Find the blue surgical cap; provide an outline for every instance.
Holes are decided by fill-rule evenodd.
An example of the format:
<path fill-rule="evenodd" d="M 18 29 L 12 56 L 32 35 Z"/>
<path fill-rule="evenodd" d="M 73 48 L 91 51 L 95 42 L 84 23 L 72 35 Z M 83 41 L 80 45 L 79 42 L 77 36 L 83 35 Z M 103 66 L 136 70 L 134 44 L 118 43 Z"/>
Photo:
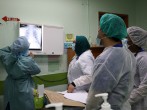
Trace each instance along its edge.
<path fill-rule="evenodd" d="M 20 36 L 22 37 L 18 37 L 18 39 L 14 41 L 11 47 L 12 53 L 17 55 L 20 56 L 18 55 L 23 55 L 27 53 L 29 49 L 29 43 L 26 37 L 24 36 Z"/>
<path fill-rule="evenodd" d="M 103 33 L 105 33 L 107 37 L 114 38 L 116 38 L 122 40 L 122 39 L 127 37 L 127 29 L 125 23 L 122 18 L 114 14 L 105 14 L 101 17 L 100 22 L 100 29 L 101 29 Z"/>

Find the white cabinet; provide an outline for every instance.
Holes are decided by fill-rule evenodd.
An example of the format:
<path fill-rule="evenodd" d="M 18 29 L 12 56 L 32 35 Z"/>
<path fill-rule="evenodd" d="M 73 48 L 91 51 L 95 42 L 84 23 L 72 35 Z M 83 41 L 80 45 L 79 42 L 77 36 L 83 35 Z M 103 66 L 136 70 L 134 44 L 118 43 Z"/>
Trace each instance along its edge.
<path fill-rule="evenodd" d="M 25 36 L 28 40 L 30 44 L 29 50 L 33 52 L 33 54 L 38 55 L 62 55 L 64 50 L 64 38 L 65 34 L 64 32 L 64 28 L 60 26 L 53 26 L 43 25 L 28 23 L 19 23 L 19 36 Z"/>
<path fill-rule="evenodd" d="M 64 34 L 65 36 L 64 32 L 64 28 L 63 27 L 55 26 L 49 26 L 43 25 L 43 30 L 41 31 L 43 31 L 42 46 L 42 51 L 44 55 L 62 55 L 64 50 Z"/>

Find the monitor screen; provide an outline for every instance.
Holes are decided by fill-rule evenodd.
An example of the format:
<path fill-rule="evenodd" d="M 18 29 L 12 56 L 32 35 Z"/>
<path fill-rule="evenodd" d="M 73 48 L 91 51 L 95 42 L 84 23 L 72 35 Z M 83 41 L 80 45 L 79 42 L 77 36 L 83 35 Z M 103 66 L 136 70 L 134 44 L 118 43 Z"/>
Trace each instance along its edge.
<path fill-rule="evenodd" d="M 42 48 L 42 25 L 31 24 L 27 23 L 20 23 L 19 31 L 19 35 L 20 37 L 23 36 L 27 38 L 30 44 L 30 45 L 29 49 L 32 50 L 41 50 Z"/>

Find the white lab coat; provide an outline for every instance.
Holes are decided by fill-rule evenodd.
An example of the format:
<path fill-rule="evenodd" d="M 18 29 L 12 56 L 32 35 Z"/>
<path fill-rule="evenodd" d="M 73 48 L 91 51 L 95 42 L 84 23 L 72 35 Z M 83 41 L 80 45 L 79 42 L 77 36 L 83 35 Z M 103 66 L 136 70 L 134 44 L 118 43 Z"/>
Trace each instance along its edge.
<path fill-rule="evenodd" d="M 94 57 L 91 51 L 92 50 L 88 50 L 84 52 L 83 52 L 79 57 L 78 59 L 76 55 L 71 62 L 70 62 L 68 70 L 68 82 L 69 84 L 73 82 L 75 83 L 77 91 L 78 90 L 88 90 L 90 86 L 90 84 L 92 80 L 92 72 L 94 61 Z"/>

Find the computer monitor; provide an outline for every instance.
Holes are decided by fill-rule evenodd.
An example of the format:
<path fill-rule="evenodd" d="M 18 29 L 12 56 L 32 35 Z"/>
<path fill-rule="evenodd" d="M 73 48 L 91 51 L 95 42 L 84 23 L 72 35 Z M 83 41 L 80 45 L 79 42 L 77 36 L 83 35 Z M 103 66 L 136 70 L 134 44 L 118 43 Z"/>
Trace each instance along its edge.
<path fill-rule="evenodd" d="M 26 37 L 28 40 L 30 44 L 29 50 L 42 50 L 42 27 L 43 29 L 42 25 L 33 24 L 25 23 L 20 23 L 19 28 L 19 37 Z"/>

